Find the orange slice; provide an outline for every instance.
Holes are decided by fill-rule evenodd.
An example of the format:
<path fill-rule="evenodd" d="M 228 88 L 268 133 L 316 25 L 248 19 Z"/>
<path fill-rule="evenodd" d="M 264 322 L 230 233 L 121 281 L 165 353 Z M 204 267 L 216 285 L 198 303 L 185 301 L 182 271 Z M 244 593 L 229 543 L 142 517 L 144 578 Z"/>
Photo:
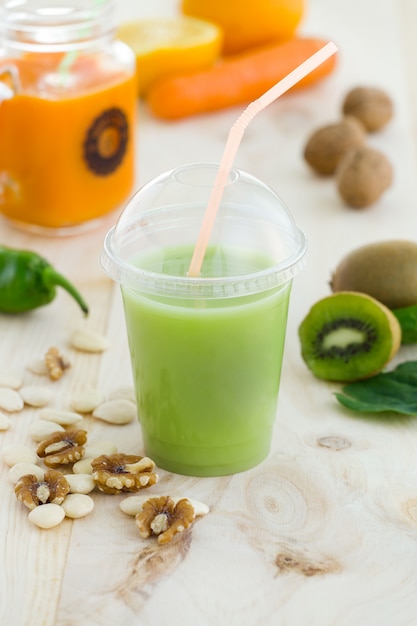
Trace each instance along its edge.
<path fill-rule="evenodd" d="M 170 18 L 150 18 L 121 24 L 117 32 L 118 39 L 126 43 L 133 51 L 136 57 L 137 77 L 140 95 L 144 96 L 150 85 L 160 78 L 189 71 L 203 69 L 210 66 L 219 58 L 223 40 L 221 27 L 204 20 L 192 17 L 181 16 Z"/>

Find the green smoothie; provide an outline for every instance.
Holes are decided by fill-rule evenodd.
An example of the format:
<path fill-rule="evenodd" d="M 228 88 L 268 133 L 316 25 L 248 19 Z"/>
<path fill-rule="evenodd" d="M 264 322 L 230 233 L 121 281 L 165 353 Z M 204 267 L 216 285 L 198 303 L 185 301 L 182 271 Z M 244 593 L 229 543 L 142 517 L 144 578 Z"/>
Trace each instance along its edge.
<path fill-rule="evenodd" d="M 140 293 L 126 286 L 122 289 L 138 404 L 146 454 L 161 468 L 183 474 L 199 476 L 225 475 L 246 470 L 262 461 L 269 452 L 278 394 L 285 335 L 290 288 L 288 284 L 259 294 L 200 301 Z M 257 272 L 269 266 L 268 259 L 239 249 L 215 250 L 208 249 L 202 269 L 202 276 L 229 276 Z M 170 249 L 134 260 L 135 265 L 157 273 L 185 276 L 193 251 L 192 247 Z"/>

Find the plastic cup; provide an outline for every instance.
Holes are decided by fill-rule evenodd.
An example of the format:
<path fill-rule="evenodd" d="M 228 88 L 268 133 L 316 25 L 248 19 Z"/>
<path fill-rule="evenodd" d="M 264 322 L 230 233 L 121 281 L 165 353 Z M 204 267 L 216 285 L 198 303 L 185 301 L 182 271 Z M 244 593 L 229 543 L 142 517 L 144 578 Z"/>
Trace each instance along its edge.
<path fill-rule="evenodd" d="M 269 454 L 276 412 L 290 293 L 293 278 L 303 265 L 306 249 L 305 237 L 282 201 L 272 189 L 248 173 L 232 168 L 225 187 L 200 276 L 191 278 L 187 273 L 197 237 L 218 168 L 217 164 L 188 164 L 163 174 L 146 184 L 131 198 L 116 224 L 106 235 L 102 257 L 103 268 L 121 287 L 145 454 L 153 459 L 160 468 L 185 475 L 208 476 L 232 474 L 246 470 L 260 463 Z"/>

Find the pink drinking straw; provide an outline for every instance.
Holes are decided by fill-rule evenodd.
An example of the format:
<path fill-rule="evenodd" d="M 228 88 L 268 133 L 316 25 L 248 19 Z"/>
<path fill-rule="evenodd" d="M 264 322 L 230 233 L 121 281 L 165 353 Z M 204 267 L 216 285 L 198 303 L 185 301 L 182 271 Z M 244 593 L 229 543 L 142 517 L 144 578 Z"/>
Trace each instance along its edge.
<path fill-rule="evenodd" d="M 245 130 L 249 124 L 256 115 L 302 79 L 337 51 L 337 47 L 333 42 L 329 42 L 257 99 L 250 103 L 233 125 L 229 133 L 226 144 L 203 220 L 188 272 L 189 277 L 199 277 L 206 250 L 227 179 L 236 154 Z"/>

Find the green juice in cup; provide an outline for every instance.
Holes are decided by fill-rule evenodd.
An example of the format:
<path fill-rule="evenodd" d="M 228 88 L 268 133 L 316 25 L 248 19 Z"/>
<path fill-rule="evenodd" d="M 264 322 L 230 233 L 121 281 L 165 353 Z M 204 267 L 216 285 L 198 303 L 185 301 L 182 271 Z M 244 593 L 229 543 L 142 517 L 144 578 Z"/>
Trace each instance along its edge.
<path fill-rule="evenodd" d="M 141 295 L 129 288 L 122 288 L 128 334 L 137 393 L 139 418 L 142 426 L 146 454 L 160 466 L 173 472 L 204 476 L 228 474 L 242 471 L 259 463 L 269 452 L 277 401 L 289 298 L 290 286 L 286 284 L 265 293 L 204 301 Z M 202 276 L 229 276 L 239 272 L 247 274 L 262 270 L 271 265 L 264 256 L 230 248 L 207 251 L 202 270 Z M 176 276 L 184 274 L 190 263 L 193 248 L 168 248 L 158 255 L 153 254 L 140 258 L 137 265 L 150 271 Z"/>
<path fill-rule="evenodd" d="M 306 239 L 282 201 L 273 190 L 258 179 L 240 170 L 232 169 L 221 191 L 221 200 L 199 272 L 189 272 L 191 261 L 218 169 L 217 164 L 190 164 L 164 173 L 143 186 L 130 200 L 115 225 L 107 234 L 101 259 L 104 269 L 121 286 L 143 441 L 136 453 L 149 455 L 160 468 L 187 475 L 208 476 L 231 474 L 249 469 L 264 460 L 270 449 L 280 381 L 289 298 L 293 278 L 302 266 L 306 250 Z"/>

